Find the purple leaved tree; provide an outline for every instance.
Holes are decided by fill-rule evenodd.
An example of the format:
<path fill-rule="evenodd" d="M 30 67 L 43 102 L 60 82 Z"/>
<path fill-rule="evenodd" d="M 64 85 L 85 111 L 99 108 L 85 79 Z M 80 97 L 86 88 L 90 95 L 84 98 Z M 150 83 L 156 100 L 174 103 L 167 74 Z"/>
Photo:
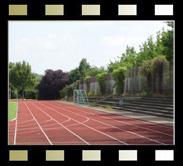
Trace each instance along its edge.
<path fill-rule="evenodd" d="M 45 100 L 54 100 L 59 98 L 59 91 L 63 89 L 68 83 L 68 78 L 69 78 L 68 74 L 62 71 L 63 70 L 58 70 L 54 71 L 50 69 L 49 69 L 45 71 L 45 74 L 42 79 L 40 83 L 37 87 L 39 92 L 38 99 Z"/>

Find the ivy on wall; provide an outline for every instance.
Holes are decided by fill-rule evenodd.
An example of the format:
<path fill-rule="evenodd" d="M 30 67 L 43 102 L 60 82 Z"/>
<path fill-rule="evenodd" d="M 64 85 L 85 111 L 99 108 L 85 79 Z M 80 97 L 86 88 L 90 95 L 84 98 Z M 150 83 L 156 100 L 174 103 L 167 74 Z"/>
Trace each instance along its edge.
<path fill-rule="evenodd" d="M 140 73 L 147 78 L 147 89 L 143 89 L 147 92 L 151 92 L 158 93 L 162 94 L 163 92 L 163 73 L 164 67 L 168 65 L 168 62 L 165 57 L 161 55 L 156 57 L 151 60 L 147 60 L 142 63 Z"/>
<path fill-rule="evenodd" d="M 147 92 L 150 92 L 152 88 L 152 72 L 151 65 L 152 61 L 151 60 L 147 60 L 143 62 L 141 66 L 140 71 L 141 75 L 145 76 L 147 79 L 147 88 L 146 86 L 142 86 L 146 89 L 143 89 Z"/>
<path fill-rule="evenodd" d="M 119 96 L 120 95 L 123 93 L 124 87 L 124 82 L 127 68 L 125 67 L 120 67 L 117 69 L 113 70 L 112 75 L 113 79 L 115 80 L 116 92 Z"/>
<path fill-rule="evenodd" d="M 158 93 L 162 94 L 163 92 L 163 71 L 164 65 L 168 65 L 168 61 L 166 60 L 165 56 L 160 56 L 156 57 L 152 59 L 151 68 L 153 79 L 153 81 L 154 85 L 157 81 L 157 85 L 152 86 L 154 87 L 154 91 L 155 93 L 157 88 L 155 87 L 158 87 Z"/>
<path fill-rule="evenodd" d="M 101 94 L 105 94 L 106 90 L 106 76 L 108 73 L 107 72 L 103 72 L 103 73 L 97 75 L 97 79 L 100 89 Z"/>

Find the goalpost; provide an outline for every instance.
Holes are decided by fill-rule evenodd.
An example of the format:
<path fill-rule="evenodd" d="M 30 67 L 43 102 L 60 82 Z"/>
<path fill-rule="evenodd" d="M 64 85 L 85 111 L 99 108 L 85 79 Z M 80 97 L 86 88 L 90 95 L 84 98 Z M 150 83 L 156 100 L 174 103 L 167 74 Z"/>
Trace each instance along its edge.
<path fill-rule="evenodd" d="M 79 104 L 88 105 L 89 104 L 87 95 L 85 90 L 74 90 L 73 93 L 73 102 Z"/>

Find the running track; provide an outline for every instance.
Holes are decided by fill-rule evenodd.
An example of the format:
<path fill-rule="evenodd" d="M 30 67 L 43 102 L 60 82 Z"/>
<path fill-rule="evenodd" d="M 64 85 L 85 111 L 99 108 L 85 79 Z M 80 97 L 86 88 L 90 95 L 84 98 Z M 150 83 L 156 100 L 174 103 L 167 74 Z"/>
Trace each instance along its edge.
<path fill-rule="evenodd" d="M 9 145 L 107 145 L 158 145 L 173 144 L 173 128 L 168 126 L 160 125 L 147 121 L 143 121 L 126 117 L 97 111 L 92 109 L 86 108 L 54 101 L 18 101 L 18 115 L 17 119 L 9 122 Z"/>

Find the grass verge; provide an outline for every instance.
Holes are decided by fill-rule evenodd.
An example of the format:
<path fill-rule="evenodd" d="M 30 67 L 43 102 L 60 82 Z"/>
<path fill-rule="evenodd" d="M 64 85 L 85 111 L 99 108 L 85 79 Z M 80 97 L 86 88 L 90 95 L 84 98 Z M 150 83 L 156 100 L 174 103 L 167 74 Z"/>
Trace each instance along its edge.
<path fill-rule="evenodd" d="M 9 121 L 15 118 L 16 116 L 17 106 L 17 102 L 9 102 L 9 108 L 8 115 L 8 119 Z"/>

